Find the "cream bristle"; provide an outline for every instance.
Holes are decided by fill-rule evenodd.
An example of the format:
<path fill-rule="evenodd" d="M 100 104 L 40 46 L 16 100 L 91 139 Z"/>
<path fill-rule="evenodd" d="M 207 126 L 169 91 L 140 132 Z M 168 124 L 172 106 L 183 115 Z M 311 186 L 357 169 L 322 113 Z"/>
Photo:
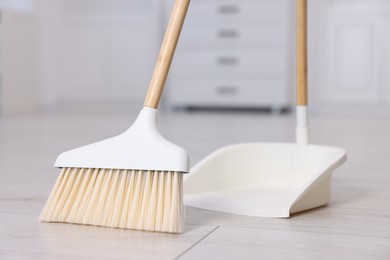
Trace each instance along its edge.
<path fill-rule="evenodd" d="M 183 177 L 181 172 L 128 170 L 100 169 L 68 168 L 63 168 L 57 181 L 41 214 L 40 220 L 46 222 L 60 222 L 129 229 L 174 233 L 183 233 L 184 223 L 183 189 L 182 191 Z"/>

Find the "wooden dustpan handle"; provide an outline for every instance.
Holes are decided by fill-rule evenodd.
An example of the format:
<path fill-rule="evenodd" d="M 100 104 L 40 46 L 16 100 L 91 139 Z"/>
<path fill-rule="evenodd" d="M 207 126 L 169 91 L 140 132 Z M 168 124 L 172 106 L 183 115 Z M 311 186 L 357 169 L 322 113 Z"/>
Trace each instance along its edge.
<path fill-rule="evenodd" d="M 307 87 L 307 0 L 297 0 L 296 9 L 296 30 L 297 62 L 297 106 L 307 106 L 308 102 Z"/>
<path fill-rule="evenodd" d="M 163 42 L 150 84 L 144 104 L 145 106 L 153 108 L 157 108 L 164 88 L 168 73 L 174 54 L 185 18 L 190 2 L 190 0 L 176 0 L 165 35 Z"/>
<path fill-rule="evenodd" d="M 296 48 L 297 70 L 297 119 L 296 136 L 296 140 L 297 144 L 302 145 L 309 145 L 309 134 L 308 117 L 307 104 L 308 106 L 307 81 L 307 0 L 296 0 L 296 41 L 297 50 Z"/>

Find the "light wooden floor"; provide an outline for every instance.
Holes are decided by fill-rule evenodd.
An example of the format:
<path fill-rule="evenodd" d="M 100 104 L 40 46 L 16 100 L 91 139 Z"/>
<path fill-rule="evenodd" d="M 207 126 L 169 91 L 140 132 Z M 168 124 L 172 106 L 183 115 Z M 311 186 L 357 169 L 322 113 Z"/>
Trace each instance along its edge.
<path fill-rule="evenodd" d="M 52 168 L 55 158 L 60 152 L 115 135 L 128 127 L 137 115 L 92 114 L 59 113 L 31 116 L 0 117 L 0 259 L 218 259 L 390 259 L 390 117 L 367 118 L 355 116 L 317 116 L 312 119 L 312 143 L 339 146 L 347 149 L 349 160 L 334 175 L 332 187 L 333 195 L 329 206 L 296 215 L 289 219 L 275 219 L 244 217 L 190 208 L 186 209 L 186 232 L 181 235 L 173 235 L 62 224 L 47 224 L 38 222 L 38 216 L 57 177 L 58 170 Z M 160 119 L 161 132 L 170 140 L 189 150 L 193 164 L 217 148 L 231 143 L 254 141 L 293 141 L 294 116 L 273 116 L 255 113 L 202 113 L 163 114 Z"/>

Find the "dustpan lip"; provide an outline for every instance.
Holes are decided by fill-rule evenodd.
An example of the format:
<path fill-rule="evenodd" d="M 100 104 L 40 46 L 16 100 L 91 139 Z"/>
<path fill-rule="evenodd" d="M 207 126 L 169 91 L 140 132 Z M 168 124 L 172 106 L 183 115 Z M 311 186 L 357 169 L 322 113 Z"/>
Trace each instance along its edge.
<path fill-rule="evenodd" d="M 205 157 L 203 158 L 193 166 L 191 167 L 190 172 L 192 172 L 205 163 L 213 159 L 221 153 L 222 153 L 241 146 L 256 146 L 260 145 L 269 146 L 287 146 L 285 145 L 294 146 L 302 146 L 299 144 L 294 143 L 274 142 L 242 142 L 244 143 L 239 143 L 227 145 L 228 146 L 221 147 L 215 150 Z M 331 150 L 337 151 L 340 159 L 345 156 L 345 160 L 346 159 L 346 155 L 347 153 L 345 149 L 338 147 L 322 145 L 312 144 L 308 144 L 306 145 L 302 145 L 308 147 L 313 147 L 317 149 L 319 148 L 323 148 Z"/>

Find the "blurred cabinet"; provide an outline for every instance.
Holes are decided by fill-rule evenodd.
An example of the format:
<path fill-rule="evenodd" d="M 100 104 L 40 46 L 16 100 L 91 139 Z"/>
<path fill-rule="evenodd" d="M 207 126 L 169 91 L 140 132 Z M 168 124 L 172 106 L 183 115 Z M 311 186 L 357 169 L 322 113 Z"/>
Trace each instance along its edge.
<path fill-rule="evenodd" d="M 355 1 L 341 0 L 322 0 L 317 11 L 317 18 L 323 18 L 318 24 L 317 30 L 313 33 L 319 40 L 314 50 L 316 62 L 311 63 L 316 66 L 318 78 L 315 83 L 314 96 L 319 103 L 325 104 L 380 104 L 390 100 L 390 82 L 389 78 L 390 58 L 390 39 L 389 34 L 390 18 L 390 0 L 359 0 Z"/>
<path fill-rule="evenodd" d="M 169 80 L 167 97 L 170 105 L 176 107 L 200 107 L 204 106 L 227 107 L 286 107 L 291 104 L 293 83 L 292 75 L 293 27 L 292 22 L 293 2 L 288 0 L 197 0 L 191 2 L 190 7 L 174 61 Z M 168 1 L 167 10 L 171 8 L 173 1 Z"/>
<path fill-rule="evenodd" d="M 154 64 L 154 60 L 157 55 L 159 38 L 159 2 L 154 0 L 118 0 L 114 1 L 102 0 L 63 0 L 61 11 L 61 20 L 60 67 L 60 76 L 62 87 L 58 98 L 67 100 L 82 99 L 106 99 L 110 100 L 144 98 Z"/>

